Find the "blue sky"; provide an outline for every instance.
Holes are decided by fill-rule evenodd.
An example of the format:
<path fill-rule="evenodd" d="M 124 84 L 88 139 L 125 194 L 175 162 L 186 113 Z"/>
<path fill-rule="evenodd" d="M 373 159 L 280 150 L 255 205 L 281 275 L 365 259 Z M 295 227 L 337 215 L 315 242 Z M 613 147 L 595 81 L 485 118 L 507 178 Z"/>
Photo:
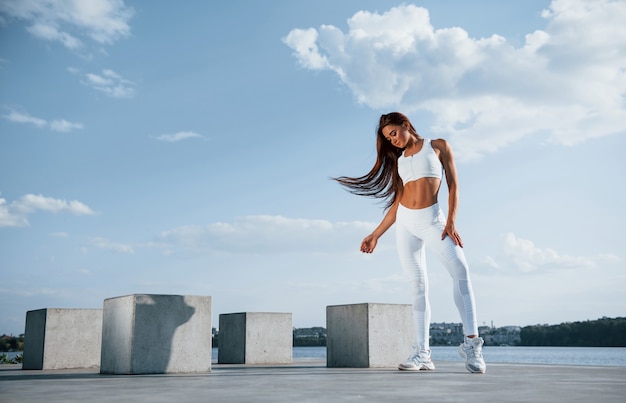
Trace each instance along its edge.
<path fill-rule="evenodd" d="M 395 253 L 393 228 L 381 241 L 374 255 L 361 255 L 358 244 L 384 216 L 380 202 L 347 194 L 329 177 L 364 174 L 374 162 L 375 127 L 380 114 L 395 110 L 407 113 L 422 136 L 448 139 L 456 153 L 461 198 L 457 222 L 471 268 L 480 322 L 500 326 L 585 320 L 626 315 L 626 275 L 623 237 L 626 163 L 620 155 L 626 147 L 626 2 L 622 1 L 298 1 L 165 2 L 106 0 L 75 2 L 1 0 L 0 13 L 0 333 L 22 334 L 26 311 L 48 307 L 99 308 L 105 298 L 137 293 L 212 295 L 214 327 L 220 313 L 251 311 L 292 312 L 295 327 L 325 326 L 325 306 L 366 302 L 410 303 L 410 291 Z M 433 322 L 459 322 L 446 270 L 428 254 Z M 446 189 L 439 196 L 446 211 Z"/>

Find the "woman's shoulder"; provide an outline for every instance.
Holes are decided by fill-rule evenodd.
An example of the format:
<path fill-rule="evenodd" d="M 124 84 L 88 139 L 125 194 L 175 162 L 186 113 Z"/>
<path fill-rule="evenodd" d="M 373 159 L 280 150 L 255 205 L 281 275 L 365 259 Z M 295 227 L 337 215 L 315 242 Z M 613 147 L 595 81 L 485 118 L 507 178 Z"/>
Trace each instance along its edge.
<path fill-rule="evenodd" d="M 453 154 L 452 149 L 449 143 L 444 139 L 434 139 L 430 141 L 432 146 L 442 163 L 446 164 L 449 161 L 453 161 Z"/>
<path fill-rule="evenodd" d="M 450 146 L 448 142 L 444 139 L 443 138 L 439 138 L 437 139 L 432 139 L 430 140 L 432 147 L 439 150 L 440 151 L 449 150 Z"/>

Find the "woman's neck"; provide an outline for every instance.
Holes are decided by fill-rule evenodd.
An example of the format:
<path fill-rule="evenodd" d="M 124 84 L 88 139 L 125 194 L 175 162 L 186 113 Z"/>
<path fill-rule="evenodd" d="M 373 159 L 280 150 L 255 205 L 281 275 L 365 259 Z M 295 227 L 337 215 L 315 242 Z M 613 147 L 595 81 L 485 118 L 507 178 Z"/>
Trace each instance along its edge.
<path fill-rule="evenodd" d="M 409 154 L 413 154 L 421 149 L 421 145 L 424 139 L 419 136 L 420 135 L 415 135 L 414 137 L 413 135 L 405 148 L 405 152 Z"/>

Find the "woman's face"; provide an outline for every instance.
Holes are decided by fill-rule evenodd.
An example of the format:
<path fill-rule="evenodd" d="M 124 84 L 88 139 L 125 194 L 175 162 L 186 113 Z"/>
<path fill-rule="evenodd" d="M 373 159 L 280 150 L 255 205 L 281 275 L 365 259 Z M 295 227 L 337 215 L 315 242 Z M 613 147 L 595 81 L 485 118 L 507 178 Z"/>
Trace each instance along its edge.
<path fill-rule="evenodd" d="M 411 133 L 405 125 L 388 125 L 382 128 L 382 132 L 383 136 L 394 146 L 398 148 L 402 149 L 406 148 L 409 142 L 412 138 Z"/>

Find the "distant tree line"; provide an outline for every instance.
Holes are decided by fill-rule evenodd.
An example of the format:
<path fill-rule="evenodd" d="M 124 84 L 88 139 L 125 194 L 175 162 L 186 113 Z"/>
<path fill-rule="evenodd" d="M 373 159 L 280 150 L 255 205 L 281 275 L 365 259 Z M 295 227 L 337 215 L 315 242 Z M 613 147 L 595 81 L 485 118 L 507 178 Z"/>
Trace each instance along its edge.
<path fill-rule="evenodd" d="M 314 327 L 310 328 L 293 328 L 293 347 L 307 347 L 322 346 L 326 346 L 326 341 L 327 337 L 326 333 L 326 329 L 322 327 Z"/>
<path fill-rule="evenodd" d="M 521 346 L 559 346 L 582 347 L 626 347 L 626 317 L 608 318 L 604 317 L 597 320 L 578 322 L 569 322 L 556 325 L 534 325 L 521 328 Z M 314 327 L 310 328 L 293 328 L 293 346 L 297 347 L 308 346 L 326 346 L 327 333 L 324 327 Z M 14 352 L 23 351 L 24 343 L 24 333 L 18 336 L 5 335 L 0 336 L 0 352 Z M 218 340 L 219 332 L 213 328 L 213 347 L 218 347 Z"/>
<path fill-rule="evenodd" d="M 3 334 L 0 338 L 0 352 L 12 352 L 23 351 L 24 339 L 24 334 L 17 336 L 7 335 Z"/>
<path fill-rule="evenodd" d="M 322 327 L 312 327 L 310 328 L 293 328 L 292 339 L 294 347 L 326 346 L 326 329 Z M 212 347 L 219 348 L 219 331 L 213 327 L 212 332 Z"/>
<path fill-rule="evenodd" d="M 626 317 L 610 318 L 605 317 L 597 320 L 580 322 L 569 322 L 556 325 L 542 325 L 526 326 L 521 329 L 521 346 L 559 346 L 582 347 L 626 347 Z"/>
<path fill-rule="evenodd" d="M 609 318 L 605 317 L 597 320 L 578 322 L 568 322 L 557 325 L 537 325 L 522 327 L 520 333 L 520 342 L 514 345 L 529 346 L 559 346 L 582 347 L 626 347 L 626 317 Z M 294 329 L 293 334 L 294 346 L 326 346 L 326 329 L 322 327 Z M 508 330 L 504 328 L 491 329 L 491 335 Z M 433 331 L 431 334 L 437 333 Z"/>

